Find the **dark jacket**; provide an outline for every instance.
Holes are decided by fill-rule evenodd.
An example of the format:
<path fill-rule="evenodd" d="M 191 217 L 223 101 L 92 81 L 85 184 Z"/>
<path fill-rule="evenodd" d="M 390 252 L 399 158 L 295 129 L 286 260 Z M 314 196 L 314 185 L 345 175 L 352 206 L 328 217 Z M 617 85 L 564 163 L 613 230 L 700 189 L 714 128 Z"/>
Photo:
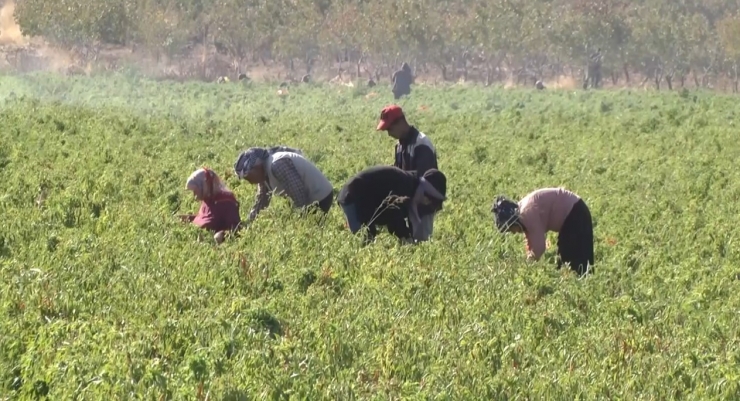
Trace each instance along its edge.
<path fill-rule="evenodd" d="M 404 63 L 401 69 L 395 72 L 392 77 L 392 81 L 393 85 L 392 92 L 397 99 L 404 95 L 409 95 L 411 92 L 411 85 L 414 81 L 410 66 L 406 63 Z"/>
<path fill-rule="evenodd" d="M 417 177 L 422 177 L 429 169 L 438 169 L 437 158 L 433 149 L 428 146 L 417 143 L 420 133 L 418 129 L 412 126 L 408 136 L 398 142 L 395 149 L 395 159 L 394 166 L 405 171 L 415 172 Z M 422 206 L 419 209 L 420 215 L 428 215 L 442 210 L 442 205 L 436 207 Z"/>
<path fill-rule="evenodd" d="M 371 239 L 377 234 L 377 226 L 386 226 L 389 232 L 402 239 L 410 238 L 412 233 L 405 219 L 408 215 L 408 205 L 418 185 L 419 181 L 414 172 L 407 172 L 393 166 L 377 166 L 363 170 L 348 181 L 340 191 L 337 200 L 340 205 L 355 204 L 358 220 L 369 228 Z M 389 196 L 406 197 L 405 201 L 396 198 L 397 203 L 387 206 L 394 200 L 386 200 Z"/>

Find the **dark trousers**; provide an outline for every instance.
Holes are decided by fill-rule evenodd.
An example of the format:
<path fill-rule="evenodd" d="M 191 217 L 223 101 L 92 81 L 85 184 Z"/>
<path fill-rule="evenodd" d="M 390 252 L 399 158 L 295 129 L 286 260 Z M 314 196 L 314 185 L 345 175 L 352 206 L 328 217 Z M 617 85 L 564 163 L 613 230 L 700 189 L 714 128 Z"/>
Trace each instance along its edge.
<path fill-rule="evenodd" d="M 304 216 L 308 214 L 314 214 L 320 211 L 323 212 L 318 222 L 322 224 L 325 220 L 326 216 L 331 208 L 334 200 L 334 193 L 332 192 L 327 196 L 320 201 L 316 202 L 310 205 L 302 212 Z"/>
<path fill-rule="evenodd" d="M 397 209 L 386 209 L 371 222 L 369 224 L 361 218 L 359 213 L 355 204 L 339 204 L 344 212 L 349 229 L 354 234 L 361 230 L 364 224 L 368 227 L 365 238 L 365 244 L 373 241 L 378 233 L 378 226 L 386 226 L 391 234 L 402 240 L 411 238 L 411 230 L 405 220 L 403 213 Z"/>
<path fill-rule="evenodd" d="M 318 206 L 322 212 L 327 213 L 328 213 L 332 206 L 334 199 L 334 192 L 332 192 L 318 203 Z"/>
<path fill-rule="evenodd" d="M 562 267 L 564 264 L 569 263 L 572 270 L 581 275 L 594 270 L 589 266 L 594 264 L 594 248 L 593 227 L 591 214 L 589 209 L 583 200 L 579 200 L 574 206 L 566 218 L 559 233 L 557 242 L 558 248 L 558 269 Z"/>
<path fill-rule="evenodd" d="M 394 99 L 399 100 L 402 96 L 406 95 L 410 95 L 412 89 L 408 88 L 398 88 L 394 87 L 392 90 L 393 96 L 394 94 Z"/>

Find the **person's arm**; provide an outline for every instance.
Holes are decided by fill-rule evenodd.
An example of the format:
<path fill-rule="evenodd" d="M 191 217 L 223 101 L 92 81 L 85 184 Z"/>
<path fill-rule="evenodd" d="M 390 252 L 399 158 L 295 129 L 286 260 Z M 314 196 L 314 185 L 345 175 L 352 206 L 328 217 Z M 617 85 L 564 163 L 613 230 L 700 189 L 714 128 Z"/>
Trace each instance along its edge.
<path fill-rule="evenodd" d="M 258 186 L 258 190 L 255 202 L 250 212 L 249 221 L 253 221 L 260 212 L 262 210 L 268 207 L 270 203 L 272 193 L 265 184 L 260 183 Z"/>
<path fill-rule="evenodd" d="M 215 230 L 218 228 L 216 218 L 214 214 L 214 210 L 210 209 L 205 202 L 201 201 L 201 204 L 198 212 L 191 221 L 194 224 L 204 229 L 209 230 Z"/>
<path fill-rule="evenodd" d="M 532 260 L 537 261 L 544 253 L 546 249 L 546 233 L 540 224 L 530 224 L 526 227 L 525 236 L 527 255 L 527 260 Z"/>
<path fill-rule="evenodd" d="M 204 229 L 213 231 L 217 231 L 220 227 L 219 228 L 219 223 L 216 217 L 212 213 L 208 214 L 200 215 L 196 216 L 197 221 L 197 225 Z"/>
<path fill-rule="evenodd" d="M 424 173 L 429 170 L 437 168 L 437 163 L 436 156 L 430 147 L 423 145 L 417 145 L 414 150 L 414 159 L 416 167 L 417 175 L 419 177 L 423 177 Z"/>
<path fill-rule="evenodd" d="M 393 209 L 391 210 L 387 210 L 383 213 L 386 214 L 387 224 L 387 228 L 390 234 L 395 236 L 401 240 L 406 240 L 412 238 L 412 231 L 407 222 L 404 215 L 400 210 Z"/>
<path fill-rule="evenodd" d="M 309 205 L 310 203 L 309 191 L 293 163 L 290 159 L 284 158 L 274 162 L 272 166 L 272 172 L 275 177 L 283 186 L 287 195 L 293 202 L 295 208 L 301 208 Z"/>

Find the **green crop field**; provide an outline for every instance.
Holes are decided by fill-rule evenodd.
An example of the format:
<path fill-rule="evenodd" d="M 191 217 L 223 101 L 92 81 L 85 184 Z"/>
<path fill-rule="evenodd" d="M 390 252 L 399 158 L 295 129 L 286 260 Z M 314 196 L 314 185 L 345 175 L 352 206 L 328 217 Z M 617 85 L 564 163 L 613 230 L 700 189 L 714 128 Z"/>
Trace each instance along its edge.
<path fill-rule="evenodd" d="M 374 130 L 381 107 L 394 101 L 387 87 L 369 90 L 313 85 L 291 87 L 287 96 L 278 96 L 274 85 L 179 83 L 155 82 L 131 75 L 67 78 L 46 75 L 0 76 L 0 385 L 0 399 L 144 399 L 149 400 L 350 399 L 591 400 L 736 399 L 740 394 L 740 338 L 738 331 L 740 256 L 736 242 L 740 233 L 740 183 L 737 97 L 695 92 L 511 90 L 455 86 L 440 88 L 419 86 L 403 104 L 411 122 L 429 135 L 439 150 L 440 168 L 448 177 L 448 202 L 436 221 L 433 242 L 403 247 L 385 232 L 367 248 L 345 228 L 343 214 L 336 204 L 323 228 L 313 219 L 300 219 L 285 199 L 276 199 L 241 236 L 216 247 L 210 235 L 175 219 L 175 213 L 196 212 L 198 204 L 184 188 L 187 176 L 203 164 L 214 168 L 239 197 L 245 218 L 257 189 L 231 174 L 238 153 L 250 146 L 287 145 L 302 148 L 338 188 L 363 167 L 392 163 L 394 140 Z M 540 263 L 525 262 L 524 237 L 496 233 L 489 210 L 497 193 L 517 199 L 537 187 L 566 186 L 584 197 L 595 218 L 596 274 L 583 279 L 554 267 L 552 246 Z"/>

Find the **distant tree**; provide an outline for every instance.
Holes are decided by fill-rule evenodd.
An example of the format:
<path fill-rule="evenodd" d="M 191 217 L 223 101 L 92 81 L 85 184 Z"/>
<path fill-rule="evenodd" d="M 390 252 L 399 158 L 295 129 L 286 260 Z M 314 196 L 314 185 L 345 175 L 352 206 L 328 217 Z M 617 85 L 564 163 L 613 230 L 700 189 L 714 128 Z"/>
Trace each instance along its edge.
<path fill-rule="evenodd" d="M 737 93 L 739 89 L 740 73 L 739 69 L 740 57 L 740 16 L 736 14 L 727 16 L 717 22 L 717 29 L 720 43 L 726 57 L 726 60 L 731 67 L 733 82 L 733 91 Z"/>
<path fill-rule="evenodd" d="M 179 26 L 181 17 L 177 6 L 175 0 L 139 0 L 137 11 L 138 18 L 135 27 L 136 31 L 135 40 L 144 45 L 144 47 L 154 54 L 159 63 L 162 53 L 170 58 L 180 51 L 186 42 L 186 31 Z"/>
<path fill-rule="evenodd" d="M 687 76 L 693 76 L 696 86 L 705 86 L 721 75 L 735 77 L 739 74 L 733 27 L 740 11 L 740 2 L 724 0 L 458 0 L 393 0 L 118 0 L 58 1 L 24 0 L 16 2 L 15 17 L 24 35 L 43 37 L 54 44 L 68 49 L 88 48 L 97 43 L 134 44 L 145 48 L 158 58 L 192 51 L 195 44 L 202 45 L 201 62 L 204 76 L 212 47 L 231 57 L 236 73 L 244 69 L 248 59 L 281 62 L 296 73 L 295 61 L 303 62 L 307 74 L 317 62 L 332 63 L 338 59 L 356 61 L 356 74 L 361 75 L 363 66 L 378 79 L 391 74 L 404 61 L 410 62 L 416 71 L 427 71 L 429 66 L 435 66 L 446 79 L 468 78 L 469 69 L 481 71 L 486 83 L 509 76 L 533 82 L 537 79 L 582 71 L 588 61 L 588 57 L 597 47 L 603 50 L 603 73 L 615 83 L 623 76 L 629 82 L 634 74 L 653 81 L 656 87 L 683 85 Z"/>

